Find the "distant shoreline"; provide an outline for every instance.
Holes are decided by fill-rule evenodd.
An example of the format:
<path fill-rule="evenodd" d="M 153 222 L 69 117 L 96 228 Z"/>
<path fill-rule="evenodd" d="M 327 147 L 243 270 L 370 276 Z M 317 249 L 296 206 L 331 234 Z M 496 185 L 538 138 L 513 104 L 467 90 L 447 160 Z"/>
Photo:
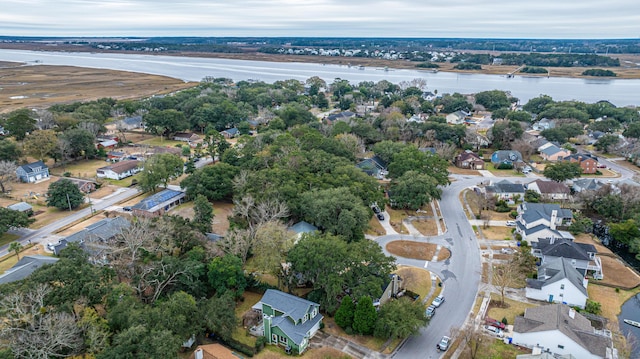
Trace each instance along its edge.
<path fill-rule="evenodd" d="M 216 58 L 255 61 L 277 62 L 282 63 L 293 62 L 306 63 L 327 64 L 358 67 L 362 66 L 373 68 L 406 69 L 428 72 L 432 72 L 432 69 L 425 69 L 417 67 L 418 62 L 403 60 L 388 60 L 372 58 L 354 57 L 341 57 L 298 55 L 279 55 L 254 52 L 234 53 L 175 52 L 162 52 L 158 53 L 134 51 L 111 51 L 96 49 L 89 46 L 68 45 L 58 44 L 54 46 L 47 44 L 21 43 L 0 43 L 0 49 L 9 49 L 58 52 L 79 52 L 110 53 L 156 55 L 186 57 Z M 593 79 L 640 79 L 640 67 L 630 68 L 622 67 L 605 67 L 618 75 L 614 77 L 601 77 L 583 76 L 582 72 L 588 69 L 601 67 L 552 67 L 549 74 L 516 73 L 515 76 L 538 77 L 555 77 Z M 519 66 L 493 65 L 482 65 L 482 70 L 459 70 L 452 68 L 457 64 L 447 63 L 437 63 L 440 67 L 437 72 L 446 72 L 493 75 L 505 75 L 515 70 Z M 628 54 L 613 56 L 636 63 L 640 63 L 640 55 Z"/>

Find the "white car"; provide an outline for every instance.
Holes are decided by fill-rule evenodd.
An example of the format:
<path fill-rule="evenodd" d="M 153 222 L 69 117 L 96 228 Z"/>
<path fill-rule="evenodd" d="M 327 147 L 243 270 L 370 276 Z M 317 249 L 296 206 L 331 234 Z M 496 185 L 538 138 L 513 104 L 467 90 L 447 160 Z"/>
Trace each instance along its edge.
<path fill-rule="evenodd" d="M 502 330 L 496 327 L 488 325 L 485 325 L 484 327 L 485 331 L 486 331 L 495 336 L 499 338 L 503 338 L 504 336 L 504 334 Z"/>
<path fill-rule="evenodd" d="M 445 299 L 443 295 L 439 295 L 433 300 L 431 304 L 435 307 L 438 308 L 445 300 Z"/>
<path fill-rule="evenodd" d="M 511 226 L 509 227 L 516 226 L 516 222 L 511 220 L 507 220 L 509 221 L 506 221 L 506 226 Z"/>

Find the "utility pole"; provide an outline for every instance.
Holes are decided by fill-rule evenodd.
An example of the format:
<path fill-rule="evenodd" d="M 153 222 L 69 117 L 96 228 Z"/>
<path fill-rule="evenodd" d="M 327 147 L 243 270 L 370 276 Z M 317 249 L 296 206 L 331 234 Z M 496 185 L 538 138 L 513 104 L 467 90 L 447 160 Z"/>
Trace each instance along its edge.
<path fill-rule="evenodd" d="M 72 209 L 70 201 L 69 195 L 67 192 L 66 195 L 68 201 L 69 211 L 72 211 Z"/>

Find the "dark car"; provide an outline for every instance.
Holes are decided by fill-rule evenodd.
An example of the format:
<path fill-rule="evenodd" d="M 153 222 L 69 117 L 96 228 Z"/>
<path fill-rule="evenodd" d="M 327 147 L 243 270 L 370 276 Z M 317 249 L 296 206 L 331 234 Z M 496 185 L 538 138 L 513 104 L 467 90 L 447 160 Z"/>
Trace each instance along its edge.
<path fill-rule="evenodd" d="M 378 219 L 382 221 L 383 219 L 384 221 L 384 215 L 382 213 L 378 213 L 377 216 Z"/>
<path fill-rule="evenodd" d="M 433 317 L 435 313 L 436 307 L 432 305 L 430 305 L 426 310 L 425 315 L 426 313 L 426 317 L 430 319 L 431 318 Z"/>
<path fill-rule="evenodd" d="M 123 210 L 126 211 L 131 211 L 132 209 L 132 207 L 130 206 L 127 206 L 123 207 Z"/>
<path fill-rule="evenodd" d="M 378 214 L 382 211 L 376 206 L 372 206 L 372 209 L 374 213 Z"/>

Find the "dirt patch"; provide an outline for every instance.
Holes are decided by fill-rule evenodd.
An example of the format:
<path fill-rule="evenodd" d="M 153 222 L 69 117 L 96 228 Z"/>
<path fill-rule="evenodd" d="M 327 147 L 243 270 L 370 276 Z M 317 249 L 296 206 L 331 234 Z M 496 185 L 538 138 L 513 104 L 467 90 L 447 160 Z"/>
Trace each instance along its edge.
<path fill-rule="evenodd" d="M 453 166 L 449 166 L 448 169 L 449 174 L 471 175 L 479 175 L 479 172 L 476 170 L 464 169 Z"/>
<path fill-rule="evenodd" d="M 400 240 L 402 241 L 395 241 L 389 242 L 386 246 L 387 251 L 394 255 L 406 258 L 416 259 L 423 260 L 431 260 L 436 252 L 437 244 Z"/>
<path fill-rule="evenodd" d="M 220 234 L 225 234 L 228 230 L 230 225 L 228 217 L 232 216 L 233 208 L 233 204 L 226 202 L 213 202 L 214 213 L 214 217 L 212 225 L 212 229 L 213 233 Z"/>
<path fill-rule="evenodd" d="M 624 264 L 621 260 L 616 257 L 612 257 L 603 255 L 600 257 L 603 269 L 604 278 L 598 282 L 616 287 L 625 288 L 634 288 L 640 285 L 640 276 L 635 272 Z"/>
<path fill-rule="evenodd" d="M 493 254 L 493 259 L 500 260 L 507 260 L 511 259 L 512 256 L 507 254 Z"/>
<path fill-rule="evenodd" d="M 443 261 L 449 258 L 450 258 L 451 254 L 450 250 L 446 248 L 441 248 L 438 254 L 437 261 Z"/>
<path fill-rule="evenodd" d="M 501 296 L 495 293 L 491 293 L 491 300 L 488 307 L 486 315 L 490 317 L 500 321 L 503 317 L 507 319 L 508 324 L 513 324 L 516 316 L 520 316 L 524 314 L 525 309 L 537 306 L 536 305 L 517 301 L 505 298 L 505 305 L 500 307 Z"/>
<path fill-rule="evenodd" d="M 419 218 L 411 221 L 411 225 L 415 228 L 424 236 L 434 236 L 438 234 L 438 231 L 435 219 L 431 218 Z"/>
<path fill-rule="evenodd" d="M 89 194 L 91 199 L 100 199 L 112 194 L 120 187 L 109 185 L 103 185 L 101 188 Z"/>
<path fill-rule="evenodd" d="M 2 95 L 0 99 L 0 112 L 6 113 L 21 108 L 47 108 L 53 104 L 95 100 L 107 97 L 119 100 L 143 98 L 158 94 L 164 94 L 195 86 L 196 82 L 186 83 L 182 80 L 161 76 L 130 72 L 63 66 L 37 65 L 30 66 L 14 63 L 13 66 L 6 66 L 2 68 Z"/>
<path fill-rule="evenodd" d="M 482 265 L 482 272 L 481 279 L 483 283 L 489 283 L 489 263 L 485 262 L 483 262 Z"/>
<path fill-rule="evenodd" d="M 492 226 L 487 228 L 480 226 L 482 233 L 486 239 L 491 240 L 498 240 L 511 239 L 512 237 L 511 228 L 507 227 Z"/>

